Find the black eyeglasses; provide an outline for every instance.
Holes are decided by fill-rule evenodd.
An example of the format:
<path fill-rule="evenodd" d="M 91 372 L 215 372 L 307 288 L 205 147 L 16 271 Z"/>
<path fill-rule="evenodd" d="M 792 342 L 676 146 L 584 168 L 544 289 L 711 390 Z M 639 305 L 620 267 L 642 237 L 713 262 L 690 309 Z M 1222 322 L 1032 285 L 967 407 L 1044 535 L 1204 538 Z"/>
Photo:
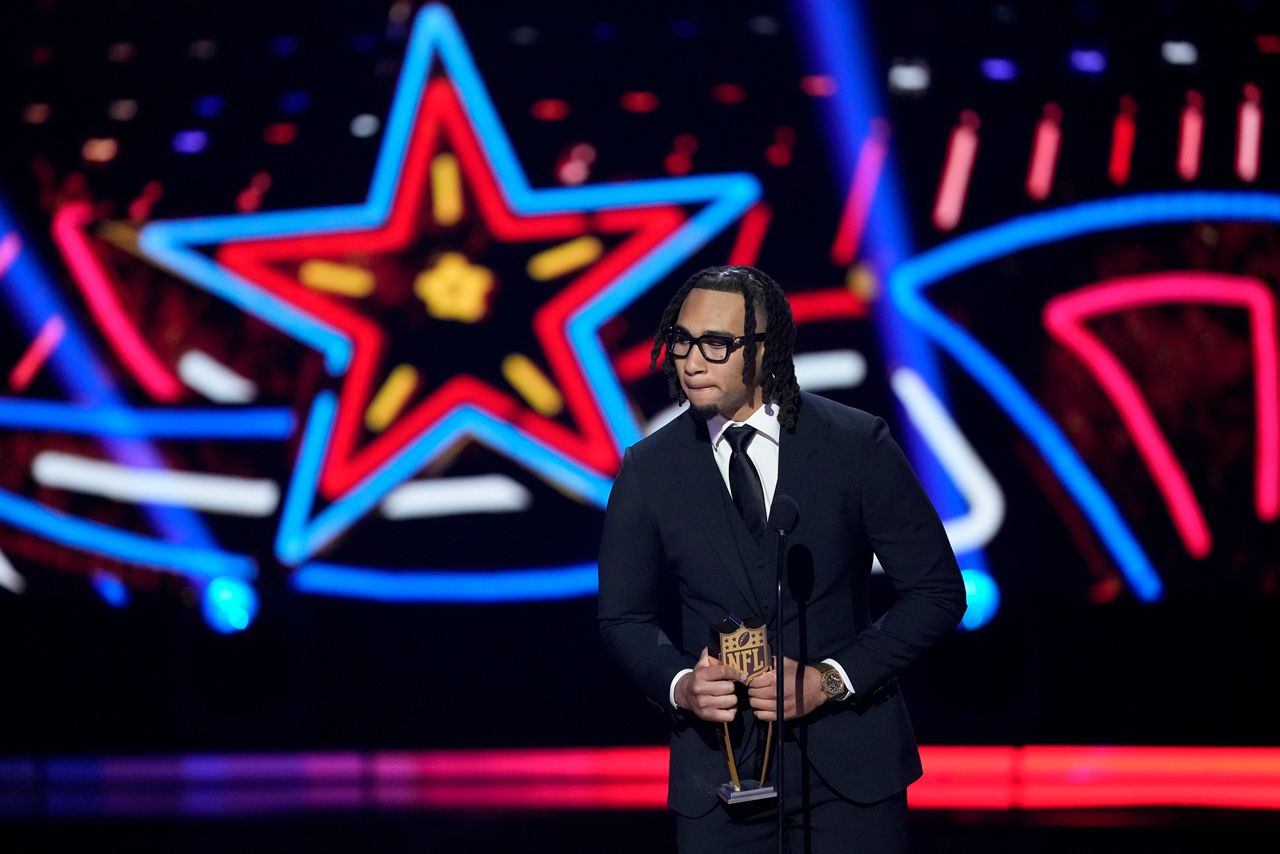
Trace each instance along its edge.
<path fill-rule="evenodd" d="M 669 330 L 666 335 L 666 351 L 674 358 L 685 358 L 690 354 L 693 345 L 697 345 L 702 355 L 708 362 L 723 363 L 727 361 L 734 350 L 746 342 L 749 336 L 730 337 L 713 334 L 705 335 L 695 338 L 683 330 L 674 328 Z M 767 336 L 763 333 L 756 333 L 750 337 L 757 341 L 763 341 Z"/>

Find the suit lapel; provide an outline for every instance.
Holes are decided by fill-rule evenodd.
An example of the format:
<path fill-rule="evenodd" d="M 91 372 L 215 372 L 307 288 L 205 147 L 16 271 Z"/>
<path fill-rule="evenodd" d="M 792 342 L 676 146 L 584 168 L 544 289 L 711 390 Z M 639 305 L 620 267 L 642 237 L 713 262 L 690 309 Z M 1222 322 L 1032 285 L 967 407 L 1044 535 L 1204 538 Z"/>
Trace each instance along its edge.
<path fill-rule="evenodd" d="M 780 496 L 790 496 L 802 510 L 811 505 L 813 495 L 822 474 L 817 464 L 819 455 L 826 441 L 826 423 L 818 419 L 813 407 L 801 405 L 794 432 L 782 431 L 779 445 L 779 474 L 770 511 L 771 522 Z M 772 620 L 777 596 L 771 595 L 764 600 L 765 619 Z M 771 531 L 762 542 L 762 547 L 777 551 L 777 535 Z M 772 583 L 776 583 L 776 554 L 770 554 L 766 565 L 774 574 Z"/>
<path fill-rule="evenodd" d="M 790 433 L 784 430 L 780 439 L 779 462 L 779 475 L 770 511 L 771 520 L 780 496 L 789 495 L 801 509 L 808 506 L 821 475 L 813 458 L 820 454 L 826 438 L 825 423 L 819 421 L 813 407 L 802 405 L 798 415 L 796 429 Z"/>

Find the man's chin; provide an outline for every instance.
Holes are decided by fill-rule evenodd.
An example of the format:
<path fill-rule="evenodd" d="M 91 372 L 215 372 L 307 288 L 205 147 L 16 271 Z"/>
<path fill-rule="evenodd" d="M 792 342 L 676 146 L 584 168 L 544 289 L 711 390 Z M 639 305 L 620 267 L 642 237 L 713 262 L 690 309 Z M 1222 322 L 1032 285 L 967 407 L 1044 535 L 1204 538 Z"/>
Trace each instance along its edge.
<path fill-rule="evenodd" d="M 690 414 L 697 420 L 704 423 L 719 414 L 719 410 L 714 404 L 694 405 L 690 403 Z"/>

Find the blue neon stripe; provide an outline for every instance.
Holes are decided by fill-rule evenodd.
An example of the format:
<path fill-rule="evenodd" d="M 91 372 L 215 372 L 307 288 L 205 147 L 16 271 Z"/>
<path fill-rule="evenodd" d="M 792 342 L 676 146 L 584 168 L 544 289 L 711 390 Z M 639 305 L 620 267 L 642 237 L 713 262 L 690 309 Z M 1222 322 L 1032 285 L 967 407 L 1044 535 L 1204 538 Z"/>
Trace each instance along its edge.
<path fill-rule="evenodd" d="M 925 253 L 897 268 L 890 281 L 889 296 L 904 314 L 959 361 L 984 386 L 1032 440 L 1090 520 L 1138 597 L 1148 601 L 1160 598 L 1163 588 L 1151 562 L 1107 493 L 1050 417 L 993 354 L 924 299 L 923 291 L 932 284 L 961 271 L 1022 250 L 1091 233 L 1146 225 L 1209 220 L 1280 222 L 1280 194 L 1262 193 L 1199 192 L 1148 194 L 1080 204 L 1068 208 L 1021 217 L 957 239 Z"/>
<path fill-rule="evenodd" d="M 276 541 L 277 557 L 286 564 L 296 564 L 312 553 L 307 546 L 307 520 L 313 503 L 324 452 L 337 407 L 337 398 L 332 392 L 322 391 L 315 396 L 299 450 L 292 477 L 282 510 Z"/>
<path fill-rule="evenodd" d="M 596 563 L 582 564 L 549 569 L 519 569 L 488 571 L 416 570 L 393 571 L 377 568 L 364 568 L 312 562 L 301 567 L 291 575 L 292 588 L 300 592 L 372 600 L 402 602 L 477 603 L 555 600 L 595 595 L 598 589 L 598 572 Z"/>
<path fill-rule="evenodd" d="M 822 105 L 838 187 L 849 187 L 855 171 L 855 157 L 870 132 L 872 119 L 885 116 L 875 45 L 867 30 L 865 4 L 850 0 L 800 0 L 794 4 L 808 57 L 813 57 L 814 70 L 835 79 L 837 92 Z M 864 233 L 863 253 L 883 279 L 912 252 L 909 224 L 896 155 L 890 150 L 885 159 Z M 935 354 L 928 342 L 915 335 L 891 301 L 875 302 L 872 313 L 890 371 L 904 365 L 918 373 L 944 406 L 947 400 L 942 374 Z M 968 505 L 919 432 L 911 428 L 900 437 L 918 475 L 939 512 L 945 517 L 962 515 Z M 986 567 L 986 559 L 980 549 L 963 556 L 967 565 Z M 909 417 L 901 421 L 911 426 Z"/>
<path fill-rule="evenodd" d="M 210 409 L 141 409 L 122 406 L 91 407 L 50 401 L 0 398 L 0 428 L 48 431 L 69 434 L 145 439 L 189 439 L 268 440 L 284 439 L 292 435 L 295 425 L 294 413 L 284 408 Z"/>
<path fill-rule="evenodd" d="M 176 545 L 114 528 L 59 512 L 0 488 L 0 520 L 57 543 L 83 551 L 143 566 L 174 571 L 186 575 L 203 578 L 226 575 L 250 580 L 257 572 L 251 558 L 214 549 Z"/>

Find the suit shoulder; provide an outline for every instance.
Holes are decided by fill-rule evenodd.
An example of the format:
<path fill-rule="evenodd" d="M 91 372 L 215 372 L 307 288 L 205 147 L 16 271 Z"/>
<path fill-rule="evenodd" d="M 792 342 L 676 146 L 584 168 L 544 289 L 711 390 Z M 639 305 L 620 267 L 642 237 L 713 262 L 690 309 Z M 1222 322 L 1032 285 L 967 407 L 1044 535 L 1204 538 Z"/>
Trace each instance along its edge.
<path fill-rule="evenodd" d="M 630 446 L 627 450 L 636 458 L 644 459 L 656 454 L 662 454 L 668 449 L 675 445 L 694 428 L 687 410 L 686 410 L 657 430 Z"/>
<path fill-rule="evenodd" d="M 802 419 L 808 412 L 818 420 L 825 421 L 838 431 L 854 436 L 865 436 L 881 421 L 880 417 L 866 411 L 840 403 L 812 393 L 802 392 Z"/>

